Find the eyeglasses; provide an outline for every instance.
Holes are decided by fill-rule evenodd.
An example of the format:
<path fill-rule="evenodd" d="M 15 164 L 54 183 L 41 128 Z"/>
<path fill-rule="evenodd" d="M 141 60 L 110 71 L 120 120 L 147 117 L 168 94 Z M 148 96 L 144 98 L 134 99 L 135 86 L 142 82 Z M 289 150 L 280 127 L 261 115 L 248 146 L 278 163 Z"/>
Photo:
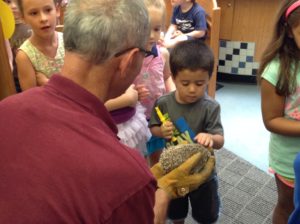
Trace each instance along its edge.
<path fill-rule="evenodd" d="M 144 53 L 145 58 L 146 57 L 152 54 L 152 52 L 150 51 L 148 51 L 142 48 L 136 47 L 132 47 L 128 48 L 119 52 L 114 55 L 114 57 L 118 57 L 121 56 L 121 55 L 126 53 L 131 50 L 135 48 L 138 48 L 140 52 Z"/>

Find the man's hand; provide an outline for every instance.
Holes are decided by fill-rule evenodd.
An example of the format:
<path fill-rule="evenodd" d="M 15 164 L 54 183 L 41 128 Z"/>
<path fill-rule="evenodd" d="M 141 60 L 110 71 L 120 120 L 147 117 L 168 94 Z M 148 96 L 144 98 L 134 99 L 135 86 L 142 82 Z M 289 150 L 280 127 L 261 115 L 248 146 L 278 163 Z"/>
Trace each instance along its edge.
<path fill-rule="evenodd" d="M 192 170 L 200 160 L 202 155 L 201 153 L 196 153 L 182 164 L 167 174 L 163 176 L 163 170 L 160 163 L 158 163 L 151 168 L 151 170 L 157 181 L 160 188 L 167 192 L 170 198 L 174 198 L 181 197 L 192 191 L 196 189 L 207 180 L 207 179 L 211 174 L 214 168 L 215 164 L 215 157 L 213 156 L 210 157 L 202 170 L 198 173 L 190 175 L 191 168 Z"/>

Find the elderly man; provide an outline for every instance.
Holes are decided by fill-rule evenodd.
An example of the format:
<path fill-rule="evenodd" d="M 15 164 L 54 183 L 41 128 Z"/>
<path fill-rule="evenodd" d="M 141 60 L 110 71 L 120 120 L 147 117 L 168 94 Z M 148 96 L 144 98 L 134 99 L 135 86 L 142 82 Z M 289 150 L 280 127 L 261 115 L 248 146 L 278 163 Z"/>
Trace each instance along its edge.
<path fill-rule="evenodd" d="M 149 24 L 147 11 L 142 0 L 71 0 L 68 6 L 64 21 L 65 63 L 60 74 L 54 75 L 44 87 L 38 87 L 8 98 L 0 102 L 0 223 L 73 223 L 131 223 L 153 223 L 155 212 L 157 222 L 163 222 L 167 203 L 169 198 L 166 193 L 173 190 L 177 175 L 171 174 L 171 181 L 165 176 L 160 185 L 165 190 L 157 189 L 156 182 L 143 159 L 133 150 L 121 144 L 116 135 L 117 129 L 103 103 L 109 99 L 117 96 L 124 92 L 139 72 L 144 56 L 144 49 L 149 33 Z"/>

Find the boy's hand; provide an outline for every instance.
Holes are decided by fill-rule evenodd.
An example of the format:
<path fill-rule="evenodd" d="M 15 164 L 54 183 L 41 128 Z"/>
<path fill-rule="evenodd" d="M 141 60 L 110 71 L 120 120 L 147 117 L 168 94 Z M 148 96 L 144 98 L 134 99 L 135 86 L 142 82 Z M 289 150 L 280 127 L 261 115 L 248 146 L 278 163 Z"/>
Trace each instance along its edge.
<path fill-rule="evenodd" d="M 170 121 L 166 121 L 160 126 L 161 130 L 161 131 L 163 138 L 167 139 L 171 139 L 173 135 L 174 126 L 172 122 Z"/>
<path fill-rule="evenodd" d="M 178 30 L 176 31 L 172 34 L 171 39 L 175 38 L 181 35 L 182 35 L 184 34 L 180 31 Z"/>
<path fill-rule="evenodd" d="M 148 98 L 150 94 L 150 92 L 146 87 L 144 84 L 138 84 L 140 85 L 136 85 L 136 87 L 135 87 L 138 92 L 138 100 L 141 101 L 142 101 Z"/>
<path fill-rule="evenodd" d="M 206 147 L 213 147 L 213 136 L 211 134 L 207 133 L 199 133 L 194 139 L 196 142 Z"/>

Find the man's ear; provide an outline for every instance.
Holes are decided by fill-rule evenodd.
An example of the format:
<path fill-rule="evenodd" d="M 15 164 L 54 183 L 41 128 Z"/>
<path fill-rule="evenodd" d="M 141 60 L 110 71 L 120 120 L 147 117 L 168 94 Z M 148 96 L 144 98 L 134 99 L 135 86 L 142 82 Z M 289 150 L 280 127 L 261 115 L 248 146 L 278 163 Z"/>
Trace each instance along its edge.
<path fill-rule="evenodd" d="M 136 58 L 137 55 L 135 54 L 139 53 L 139 49 L 137 48 L 135 48 L 131 50 L 130 51 L 123 55 L 120 64 L 120 76 L 125 78 L 127 70 L 131 68 L 135 62 Z"/>

